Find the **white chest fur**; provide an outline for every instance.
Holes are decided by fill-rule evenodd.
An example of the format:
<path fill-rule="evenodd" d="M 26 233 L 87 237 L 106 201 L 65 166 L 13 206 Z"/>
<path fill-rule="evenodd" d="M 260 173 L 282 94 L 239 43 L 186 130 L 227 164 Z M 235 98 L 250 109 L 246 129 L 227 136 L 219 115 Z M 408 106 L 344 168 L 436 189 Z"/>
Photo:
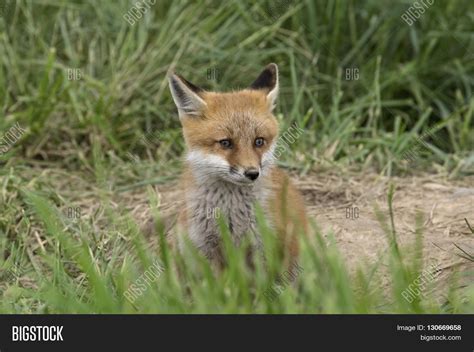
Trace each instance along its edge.
<path fill-rule="evenodd" d="M 261 240 L 256 231 L 256 223 L 254 210 L 256 201 L 263 202 L 264 191 L 259 183 L 256 183 L 251 186 L 239 186 L 225 181 L 217 180 L 210 180 L 206 182 L 198 185 L 187 193 L 186 200 L 188 227 L 188 234 L 190 239 L 201 252 L 208 257 L 212 257 L 218 249 L 220 243 L 221 235 L 219 229 L 219 222 L 221 218 L 229 227 L 233 243 L 238 246 L 241 242 L 244 236 L 248 236 L 253 246 L 261 249 Z"/>

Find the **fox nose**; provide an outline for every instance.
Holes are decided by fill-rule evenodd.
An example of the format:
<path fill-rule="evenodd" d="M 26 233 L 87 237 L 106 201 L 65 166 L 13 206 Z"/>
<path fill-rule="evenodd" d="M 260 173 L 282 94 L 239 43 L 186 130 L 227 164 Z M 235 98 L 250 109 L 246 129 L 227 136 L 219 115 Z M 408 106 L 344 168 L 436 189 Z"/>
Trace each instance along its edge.
<path fill-rule="evenodd" d="M 244 172 L 245 177 L 253 181 L 257 179 L 259 176 L 259 171 L 255 169 L 249 169 Z"/>

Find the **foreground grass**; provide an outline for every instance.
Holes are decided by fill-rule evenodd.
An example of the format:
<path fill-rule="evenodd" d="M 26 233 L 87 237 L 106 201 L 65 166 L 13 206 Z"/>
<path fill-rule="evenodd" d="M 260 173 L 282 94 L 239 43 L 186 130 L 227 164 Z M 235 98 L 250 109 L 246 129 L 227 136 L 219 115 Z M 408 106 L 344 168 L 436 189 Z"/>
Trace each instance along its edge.
<path fill-rule="evenodd" d="M 106 207 L 107 228 L 98 230 L 94 221 L 71 222 L 48 199 L 36 192 L 24 191 L 21 195 L 26 208 L 26 216 L 18 226 L 26 230 L 33 226 L 43 232 L 42 243 L 35 256 L 31 251 L 31 237 L 24 236 L 19 242 L 1 242 L 2 252 L 10 254 L 8 260 L 0 262 L 2 282 L 1 287 L 0 313 L 35 313 L 469 313 L 474 311 L 473 286 L 459 290 L 455 277 L 445 285 L 442 292 L 430 292 L 434 282 L 415 283 L 424 271 L 421 250 L 422 228 L 418 220 L 417 239 L 410 248 L 399 248 L 390 211 L 385 214 L 379 211 L 380 222 L 387 234 L 387 249 L 376 263 L 349 271 L 331 236 L 323 236 L 315 225 L 309 237 L 302 239 L 302 254 L 298 262 L 298 271 L 289 279 L 278 281 L 278 275 L 285 277 L 285 268 L 276 253 L 274 236 L 259 214 L 259 230 L 263 234 L 267 261 L 265 267 L 258 260 L 255 271 L 250 271 L 245 264 L 245 252 L 230 245 L 227 229 L 223 226 L 224 247 L 229 259 L 228 268 L 218 274 L 214 273 L 207 262 L 191 246 L 183 256 L 169 250 L 164 241 L 160 241 L 162 251 L 152 250 L 127 211 L 118 212 Z M 408 300 L 402 296 L 409 286 L 416 290 L 422 285 L 421 294 Z M 163 234 L 157 212 L 157 235 Z M 392 189 L 388 196 L 389 205 L 393 196 Z M 150 205 L 157 201 L 150 198 Z"/>

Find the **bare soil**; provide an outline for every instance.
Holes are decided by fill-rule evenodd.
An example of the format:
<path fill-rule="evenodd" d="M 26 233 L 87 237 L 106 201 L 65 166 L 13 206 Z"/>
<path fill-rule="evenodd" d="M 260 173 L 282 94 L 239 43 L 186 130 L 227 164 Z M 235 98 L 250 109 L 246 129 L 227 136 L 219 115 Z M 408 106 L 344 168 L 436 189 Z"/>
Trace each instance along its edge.
<path fill-rule="evenodd" d="M 397 239 L 403 250 L 409 250 L 415 245 L 416 217 L 417 213 L 422 215 L 423 253 L 425 261 L 439 265 L 442 270 L 459 266 L 474 268 L 473 263 L 459 256 L 463 254 L 459 247 L 474 256 L 474 235 L 470 230 L 465 219 L 472 225 L 474 221 L 474 178 L 467 178 L 461 181 L 449 181 L 441 177 L 425 176 L 406 178 L 389 178 L 370 175 L 347 177 L 342 178 L 334 175 L 305 177 L 296 182 L 305 196 L 309 212 L 325 234 L 331 232 L 334 236 L 341 252 L 346 260 L 349 267 L 354 267 L 362 261 L 374 263 L 388 247 L 387 235 L 376 215 L 377 207 L 386 217 L 389 224 L 387 195 L 390 181 L 396 186 L 393 202 L 393 209 Z"/>

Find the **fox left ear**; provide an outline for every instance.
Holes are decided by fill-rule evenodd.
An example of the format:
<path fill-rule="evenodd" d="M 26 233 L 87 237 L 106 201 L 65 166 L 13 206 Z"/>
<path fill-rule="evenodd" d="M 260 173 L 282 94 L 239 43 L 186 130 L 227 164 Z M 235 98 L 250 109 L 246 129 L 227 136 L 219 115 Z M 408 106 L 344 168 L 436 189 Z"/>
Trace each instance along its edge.
<path fill-rule="evenodd" d="M 201 95 L 204 91 L 202 89 L 196 86 L 179 75 L 175 74 L 171 70 L 168 74 L 169 85 L 173 99 L 178 109 L 179 117 L 182 118 L 189 115 L 199 116 L 206 105 L 206 104 Z"/>
<path fill-rule="evenodd" d="M 278 71 L 278 67 L 275 63 L 271 63 L 265 67 L 256 80 L 251 84 L 250 89 L 263 90 L 267 93 L 267 98 L 269 105 L 270 110 L 273 110 L 276 104 L 276 99 L 278 94 L 279 86 Z"/>

